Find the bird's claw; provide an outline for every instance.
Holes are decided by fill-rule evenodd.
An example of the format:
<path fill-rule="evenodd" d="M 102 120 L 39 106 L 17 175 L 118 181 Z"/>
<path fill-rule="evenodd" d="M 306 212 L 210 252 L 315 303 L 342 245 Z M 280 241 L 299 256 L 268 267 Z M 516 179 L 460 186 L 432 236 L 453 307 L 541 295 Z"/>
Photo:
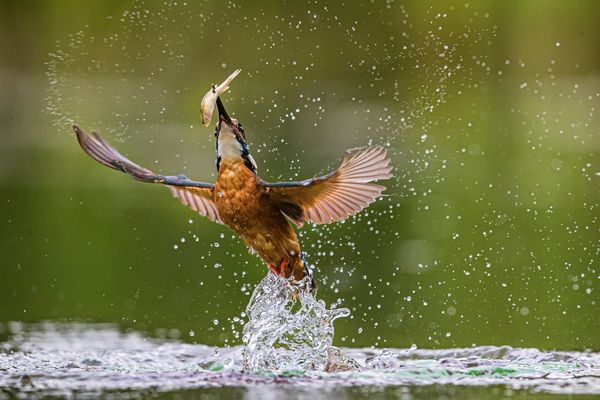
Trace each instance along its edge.
<path fill-rule="evenodd" d="M 269 264 L 268 266 L 270 270 L 273 274 L 281 277 L 288 280 L 293 287 L 293 291 L 292 296 L 293 302 L 298 300 L 300 290 L 305 291 L 312 292 L 314 289 L 314 282 L 307 286 L 306 283 L 303 283 L 303 280 L 296 280 L 292 273 L 288 276 L 286 273 L 286 270 L 289 266 L 289 262 L 283 259 L 278 267 L 274 264 Z"/>
<path fill-rule="evenodd" d="M 283 277 L 287 277 L 285 273 L 286 269 L 289 264 L 285 259 L 283 260 L 282 260 L 279 266 L 279 275 Z"/>

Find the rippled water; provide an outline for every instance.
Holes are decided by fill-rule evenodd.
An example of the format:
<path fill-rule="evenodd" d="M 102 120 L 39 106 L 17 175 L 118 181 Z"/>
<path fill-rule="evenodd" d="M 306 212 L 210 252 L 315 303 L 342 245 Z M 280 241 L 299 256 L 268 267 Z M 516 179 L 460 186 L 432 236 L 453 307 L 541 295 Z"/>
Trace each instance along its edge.
<path fill-rule="evenodd" d="M 7 339 L 0 346 L 0 397 L 91 396 L 102 394 L 118 397 L 169 397 L 176 393 L 198 397 L 217 394 L 221 397 L 239 398 L 241 394 L 251 397 L 259 394 L 266 398 L 284 393 L 297 397 L 337 398 L 360 397 L 367 391 L 383 398 L 405 395 L 454 394 L 463 397 L 482 398 L 496 394 L 528 395 L 558 393 L 600 394 L 600 354 L 576 352 L 543 352 L 536 349 L 514 349 L 507 346 L 497 347 L 490 346 L 461 349 L 432 350 L 420 349 L 343 349 L 346 355 L 358 361 L 363 370 L 333 373 L 318 371 L 286 370 L 276 373 L 243 372 L 243 347 L 221 348 L 148 338 L 138 332 L 121 332 L 117 326 L 104 324 L 47 323 L 31 324 L 10 323 Z"/>
<path fill-rule="evenodd" d="M 300 398 L 360 398 L 366 395 L 383 398 L 440 395 L 480 398 L 490 395 L 545 396 L 553 394 L 600 394 L 600 353 L 564 352 L 543 352 L 538 350 L 488 346 L 463 349 L 432 350 L 418 349 L 340 349 L 332 346 L 335 319 L 350 314 L 345 308 L 330 309 L 313 295 L 294 288 L 284 279 L 269 273 L 256 288 L 246 310 L 248 320 L 243 333 L 244 346 L 218 348 L 148 337 L 139 332 L 122 332 L 116 325 L 70 323 L 8 324 L 8 334 L 0 349 L 0 397 L 95 397 L 99 395 L 110 397 L 161 397 L 278 398 L 282 396 Z"/>

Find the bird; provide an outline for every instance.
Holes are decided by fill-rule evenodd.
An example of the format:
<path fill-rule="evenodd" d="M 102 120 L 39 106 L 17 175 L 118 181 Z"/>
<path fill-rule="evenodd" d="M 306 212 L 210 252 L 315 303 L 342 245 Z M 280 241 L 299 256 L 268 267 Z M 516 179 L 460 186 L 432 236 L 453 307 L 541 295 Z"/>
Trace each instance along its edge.
<path fill-rule="evenodd" d="M 215 128 L 217 177 L 215 183 L 195 181 L 184 175 L 160 175 L 131 161 L 116 150 L 97 132 L 86 133 L 76 123 L 72 126 L 81 147 L 91 158 L 107 167 L 128 174 L 137 181 L 166 185 L 174 196 L 184 204 L 211 221 L 225 225 L 234 231 L 249 248 L 265 262 L 269 270 L 299 286 L 303 285 L 311 292 L 316 287 L 310 267 L 302 251 L 295 228 L 302 228 L 305 223 L 326 224 L 343 220 L 359 212 L 379 198 L 386 187 L 372 182 L 392 178 L 392 167 L 385 148 L 381 146 L 370 146 L 358 151 L 346 151 L 338 168 L 329 173 L 300 181 L 280 182 L 269 182 L 260 178 L 257 172 L 257 164 L 251 155 L 243 126 L 238 120 L 229 116 L 220 97 L 216 97 L 218 120 Z"/>

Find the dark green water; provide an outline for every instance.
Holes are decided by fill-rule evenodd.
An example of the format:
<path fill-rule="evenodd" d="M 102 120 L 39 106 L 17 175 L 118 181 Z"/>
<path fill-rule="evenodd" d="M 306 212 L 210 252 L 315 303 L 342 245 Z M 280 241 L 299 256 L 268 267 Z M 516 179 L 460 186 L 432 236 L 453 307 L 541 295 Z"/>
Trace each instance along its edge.
<path fill-rule="evenodd" d="M 38 322 L 42 320 L 108 322 L 156 337 L 217 346 L 241 344 L 241 313 L 266 269 L 226 228 L 208 222 L 173 200 L 164 188 L 134 182 L 91 161 L 80 151 L 67 124 L 73 119 L 86 129 L 98 129 L 131 159 L 160 173 L 184 173 L 197 180 L 214 180 L 214 136 L 199 123 L 198 105 L 207 88 L 239 67 L 243 69 L 225 100 L 229 110 L 243 123 L 262 177 L 271 181 L 304 178 L 334 168 L 345 149 L 372 143 L 386 144 L 397 172 L 384 197 L 363 214 L 335 226 L 307 227 L 300 237 L 320 283 L 319 298 L 351 308 L 352 316 L 336 323 L 336 346 L 443 349 L 487 345 L 582 351 L 600 349 L 599 280 L 600 51 L 599 5 L 594 1 L 458 2 L 433 5 L 415 1 L 300 4 L 270 1 L 258 4 L 210 2 L 171 4 L 109 1 L 91 4 L 63 0 L 0 3 L 0 264 L 0 321 Z M 409 388 L 407 396 L 426 397 L 430 390 L 441 395 L 484 398 L 502 395 L 504 388 L 427 388 Z M 394 388 L 373 393 L 374 398 L 399 395 Z M 360 396 L 361 389 L 349 389 L 339 396 Z M 213 396 L 209 390 L 175 396 Z M 298 389 L 284 389 L 298 398 L 309 395 Z M 239 388 L 217 392 L 237 397 Z"/>

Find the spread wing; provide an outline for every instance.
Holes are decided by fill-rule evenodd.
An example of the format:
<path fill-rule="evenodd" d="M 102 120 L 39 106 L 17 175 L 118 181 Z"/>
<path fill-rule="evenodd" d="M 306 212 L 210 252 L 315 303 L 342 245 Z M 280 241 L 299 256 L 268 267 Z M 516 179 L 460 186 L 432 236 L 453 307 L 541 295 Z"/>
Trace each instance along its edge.
<path fill-rule="evenodd" d="M 214 185 L 210 183 L 192 181 L 184 175 L 174 176 L 166 176 L 158 175 L 149 170 L 134 163 L 122 155 L 114 148 L 107 143 L 99 134 L 95 133 L 88 134 L 81 130 L 77 125 L 72 125 L 80 145 L 85 152 L 92 158 L 102 164 L 110 168 L 126 173 L 139 181 L 150 183 L 159 183 L 167 185 L 174 197 L 177 197 L 184 204 L 189 206 L 201 215 L 206 217 L 212 221 L 221 222 L 213 198 Z"/>
<path fill-rule="evenodd" d="M 338 169 L 326 175 L 298 182 L 289 182 L 271 183 L 260 181 L 262 185 L 270 196 L 279 206 L 282 212 L 286 215 L 298 226 L 302 226 L 306 220 L 319 224 L 342 220 L 360 211 L 376 200 L 376 199 L 386 187 L 369 182 L 392 177 L 390 161 L 386 155 L 386 150 L 382 147 L 377 146 L 368 148 L 353 154 L 346 152 Z"/>

